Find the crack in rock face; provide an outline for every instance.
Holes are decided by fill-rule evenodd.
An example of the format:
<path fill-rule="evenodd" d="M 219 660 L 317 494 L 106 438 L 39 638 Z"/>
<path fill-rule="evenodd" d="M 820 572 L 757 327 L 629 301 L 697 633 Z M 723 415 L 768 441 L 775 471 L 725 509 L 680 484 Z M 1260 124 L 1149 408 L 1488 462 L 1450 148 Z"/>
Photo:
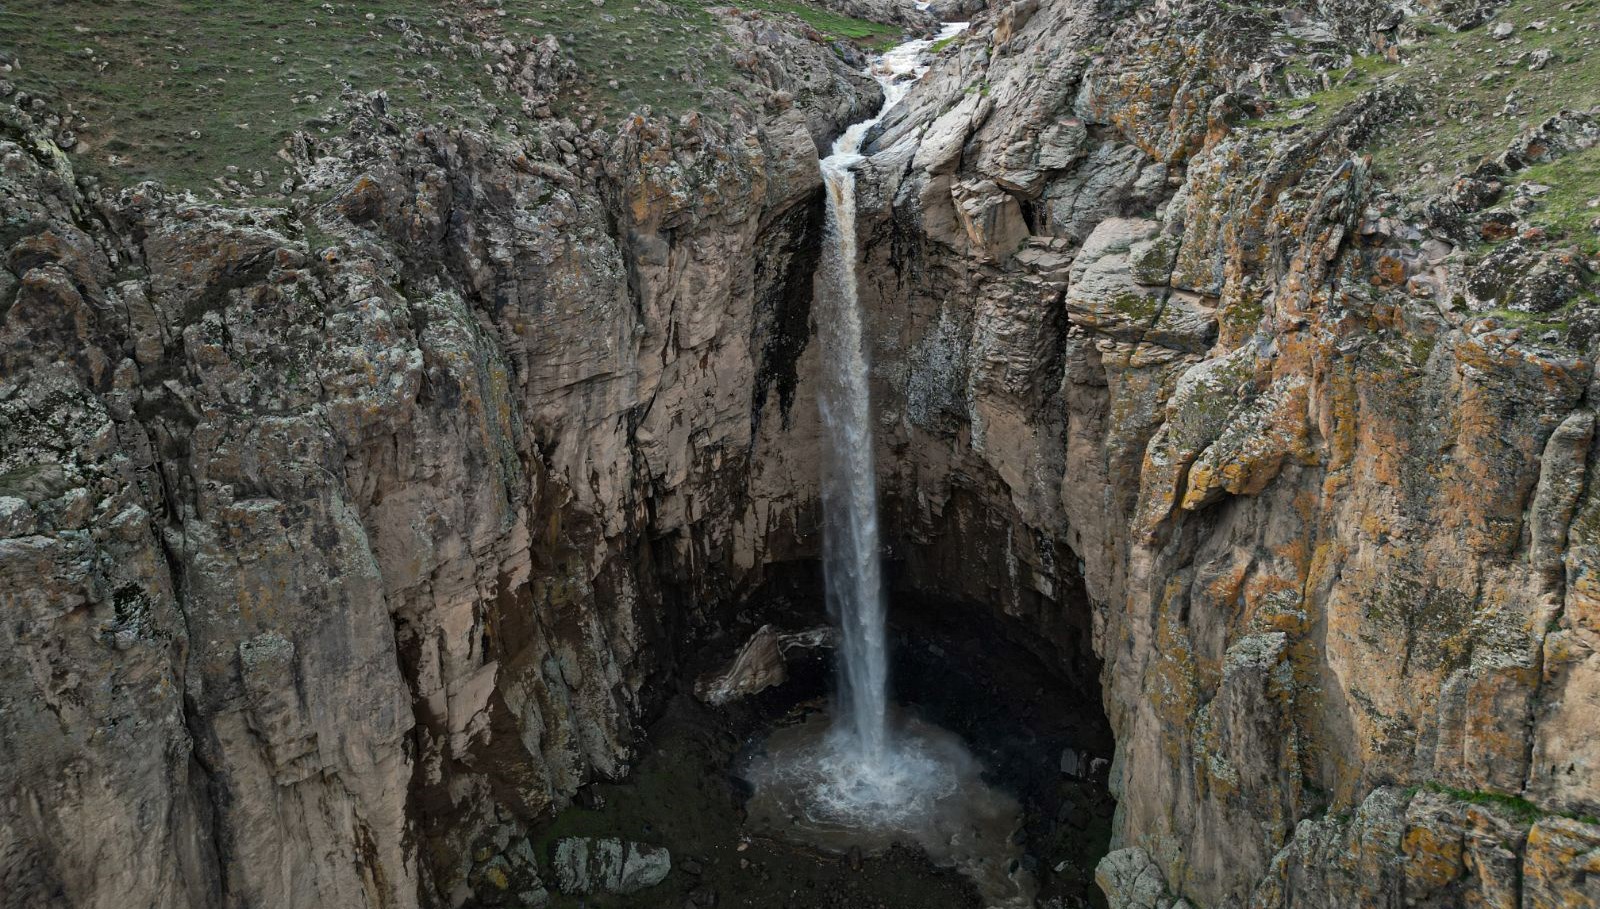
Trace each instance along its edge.
<path fill-rule="evenodd" d="M 167 0 L 90 11 L 25 0 L 0 15 L 0 899 L 6 907 L 484 907 L 608 899 L 631 905 L 785 905 L 808 882 L 856 905 L 1074 905 L 1091 897 L 1126 907 L 1600 906 L 1600 485 L 1592 389 L 1600 314 L 1600 58 L 1593 0 L 1365 0 L 1250 6 L 1195 0 L 809 0 L 736 9 L 681 0 L 552 4 L 330 3 L 236 15 Z M 920 755 L 939 754 L 914 816 L 875 833 L 914 849 L 753 832 L 828 821 L 791 796 L 862 776 L 794 770 L 785 752 L 828 758 L 827 716 L 867 689 Z M 840 329 L 859 360 L 853 454 L 874 530 L 857 555 L 885 662 L 824 709 L 832 657 L 781 637 L 828 621 L 822 565 L 840 538 L 824 469 L 842 451 L 820 407 L 838 381 Z M 757 795 L 730 773 L 742 753 L 780 784 Z M 887 45 L 909 41 L 903 74 L 864 74 Z M 843 171 L 821 160 L 843 134 L 851 152 Z M 955 842 L 960 827 L 990 831 L 980 852 Z M 689 696 L 697 678 L 725 696 L 713 707 Z M 828 301 L 842 280 L 853 298 L 848 321 Z M 828 261 L 842 216 L 854 249 Z"/>

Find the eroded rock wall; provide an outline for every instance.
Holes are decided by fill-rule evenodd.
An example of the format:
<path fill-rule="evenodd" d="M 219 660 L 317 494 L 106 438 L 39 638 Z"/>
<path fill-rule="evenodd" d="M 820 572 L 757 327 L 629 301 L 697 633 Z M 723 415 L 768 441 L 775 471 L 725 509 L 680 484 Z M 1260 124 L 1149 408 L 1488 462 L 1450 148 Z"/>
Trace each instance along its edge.
<path fill-rule="evenodd" d="M 305 203 L 291 210 L 226 208 L 148 186 L 115 197 L 82 191 L 67 159 L 14 111 L 0 150 L 5 261 L 0 400 L 0 568 L 7 580 L 0 680 L 0 888 L 5 906 L 451 906 L 539 883 L 507 877 L 521 826 L 563 806 L 586 781 L 624 773 L 649 682 L 671 666 L 679 627 L 695 621 L 696 596 L 723 596 L 757 575 L 768 545 L 801 546 L 793 508 L 814 498 L 814 441 L 784 446 L 807 479 L 752 485 L 753 451 L 790 424 L 821 215 L 816 147 L 880 96 L 823 45 L 736 19 L 759 70 L 752 107 L 673 123 L 636 117 L 608 136 L 560 124 L 540 143 L 396 125 L 381 98 L 355 101 L 354 146 L 303 138 L 293 146 Z"/>
<path fill-rule="evenodd" d="M 1107 706 L 1117 736 L 1118 854 L 1102 875 L 1115 905 L 1394 905 L 1596 905 L 1600 894 L 1584 876 L 1594 857 L 1593 748 L 1575 724 L 1594 711 L 1589 546 L 1593 362 L 1582 343 L 1532 334 L 1459 303 L 1468 281 L 1427 234 L 1379 198 L 1360 148 L 1412 103 L 1403 91 L 1379 86 L 1315 128 L 1272 134 L 1238 128 L 1263 85 L 1261 57 L 1310 27 L 1330 42 L 1382 42 L 1396 12 L 1380 3 L 1262 12 L 1189 2 L 1152 5 L 1023 1 L 998 6 L 952 47 L 875 140 L 863 205 L 884 469 L 903 539 L 936 534 L 973 497 L 999 518 L 979 539 L 1007 538 L 1008 573 L 988 586 L 993 602 L 1046 628 L 1079 578 L 1092 603 Z"/>

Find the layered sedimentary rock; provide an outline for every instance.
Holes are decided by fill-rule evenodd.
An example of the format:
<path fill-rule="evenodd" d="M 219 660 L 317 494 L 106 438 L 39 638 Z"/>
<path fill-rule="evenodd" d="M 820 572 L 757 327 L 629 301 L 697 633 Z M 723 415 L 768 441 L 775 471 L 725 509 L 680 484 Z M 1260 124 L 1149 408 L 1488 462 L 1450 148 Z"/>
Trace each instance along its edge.
<path fill-rule="evenodd" d="M 522 834 L 591 779 L 624 773 L 652 683 L 674 668 L 673 644 L 779 561 L 816 556 L 817 356 L 807 325 L 821 214 L 816 148 L 877 99 L 828 49 L 747 17 L 725 22 L 748 52 L 755 104 L 724 117 L 632 118 L 609 134 L 560 123 L 526 141 L 396 125 L 379 98 L 353 101 L 357 144 L 295 143 L 300 202 L 288 210 L 224 208 L 149 186 L 116 194 L 82 189 L 65 155 L 14 113 L 0 143 L 0 573 L 0 894 L 28 906 L 435 906 L 538 890 Z M 1398 8 L 1373 0 L 1266 12 L 1205 4 L 1020 0 L 984 11 L 874 138 L 861 178 L 862 298 L 869 311 L 888 551 L 897 577 L 1010 615 L 1064 662 L 1096 652 L 1114 731 L 1118 847 L 1099 875 L 1115 906 L 1595 906 L 1600 838 L 1593 724 L 1600 688 L 1592 357 L 1580 328 L 1550 338 L 1488 311 L 1582 293 L 1592 275 L 1531 238 L 1470 266 L 1457 249 L 1504 226 L 1471 183 L 1412 207 L 1382 196 L 1360 147 L 1413 103 L 1401 90 L 1366 91 L 1316 128 L 1262 135 L 1241 122 L 1271 85 L 1260 62 L 1293 31 L 1335 53 L 1392 40 Z M 1592 146 L 1595 116 L 1579 111 L 1530 127 L 1500 171 Z M 1494 9 L 1440 10 L 1469 26 Z"/>

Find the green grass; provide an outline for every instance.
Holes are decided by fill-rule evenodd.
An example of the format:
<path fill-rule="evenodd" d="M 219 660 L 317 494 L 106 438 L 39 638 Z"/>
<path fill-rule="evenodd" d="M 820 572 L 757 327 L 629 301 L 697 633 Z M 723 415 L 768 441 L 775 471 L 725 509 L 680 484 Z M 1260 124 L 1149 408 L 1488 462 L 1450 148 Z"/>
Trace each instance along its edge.
<path fill-rule="evenodd" d="M 1250 121 L 1245 125 L 1267 129 L 1278 129 L 1296 126 L 1312 128 L 1323 125 L 1345 107 L 1378 84 L 1384 78 L 1397 72 L 1401 67 L 1380 57 L 1353 57 L 1352 65 L 1342 70 L 1329 73 L 1331 87 L 1303 98 L 1282 100 L 1273 115 Z M 1296 119 L 1289 115 L 1304 111 L 1309 108 L 1311 112 Z M 1309 72 L 1303 65 L 1295 64 L 1290 68 Z"/>
<path fill-rule="evenodd" d="M 1525 219 L 1555 236 L 1570 240 L 1589 255 L 1600 254 L 1600 236 L 1590 226 L 1600 215 L 1600 206 L 1591 207 L 1590 203 L 1600 200 L 1600 145 L 1559 158 L 1552 162 L 1536 165 L 1519 172 L 1509 192 L 1513 192 L 1518 184 L 1542 184 L 1550 187 L 1549 191 L 1538 198 L 1538 208 Z"/>
<path fill-rule="evenodd" d="M 942 52 L 945 48 L 963 40 L 966 35 L 965 31 L 934 41 L 930 47 L 930 51 L 935 54 Z"/>
<path fill-rule="evenodd" d="M 559 112 L 608 120 L 647 106 L 667 116 L 696 109 L 711 117 L 726 109 L 719 93 L 736 78 L 727 37 L 708 0 L 603 0 L 506 0 L 492 7 L 484 0 L 280 0 L 250 3 L 204 0 L 0 0 L 0 50 L 17 56 L 18 69 L 6 77 L 24 91 L 78 108 L 85 122 L 69 125 L 81 144 L 72 151 L 78 167 L 120 185 L 153 178 L 181 188 L 205 189 L 225 176 L 266 197 L 276 192 L 288 169 L 276 155 L 294 129 L 333 135 L 342 90 L 389 92 L 391 110 L 414 113 L 418 122 L 494 130 L 523 120 L 520 97 L 500 93 L 485 65 L 500 61 L 478 47 L 485 38 L 525 42 L 554 34 L 579 66 L 581 88 L 556 102 Z M 899 28 L 841 16 L 792 0 L 758 0 L 750 9 L 799 16 L 827 38 L 874 46 L 899 39 Z"/>
<path fill-rule="evenodd" d="M 594 110 L 617 117 L 649 104 L 656 113 L 675 114 L 696 109 L 715 116 L 724 106 L 713 102 L 714 90 L 729 83 L 735 73 L 726 46 L 726 33 L 703 0 L 663 0 L 666 13 L 636 0 L 608 0 L 598 8 L 589 0 L 506 0 L 501 24 L 510 33 L 534 36 L 553 34 L 576 60 L 588 92 L 583 100 Z"/>
<path fill-rule="evenodd" d="M 1571 309 L 1570 305 L 1562 310 L 1546 314 L 1531 313 L 1503 307 L 1497 307 L 1484 311 L 1479 315 L 1496 318 L 1510 326 L 1531 332 L 1540 333 L 1551 331 L 1564 331 L 1570 323 L 1561 318 L 1562 314 Z"/>
<path fill-rule="evenodd" d="M 1539 0 L 1508 5 L 1496 20 L 1466 32 L 1452 33 L 1422 17 L 1407 22 L 1413 38 L 1400 48 L 1400 64 L 1375 56 L 1357 57 L 1348 70 L 1330 73 L 1334 86 L 1307 98 L 1280 98 L 1269 113 L 1244 125 L 1271 130 L 1315 128 L 1366 91 L 1387 80 L 1410 88 L 1419 101 L 1417 114 L 1386 125 L 1370 147 L 1377 175 L 1391 185 L 1412 187 L 1417 194 L 1440 192 L 1460 173 L 1504 149 L 1519 130 L 1569 107 L 1586 107 L 1600 96 L 1600 55 L 1584 44 L 1594 33 L 1575 28 L 1600 16 L 1600 0 L 1579 0 L 1568 8 L 1565 2 Z M 1548 49 L 1553 59 L 1539 71 L 1529 71 L 1527 58 L 1512 65 L 1518 57 Z M 1512 40 L 1496 41 L 1490 27 L 1501 20 L 1517 27 Z M 1297 61 L 1281 73 L 1302 83 L 1314 73 Z M 1557 29 L 1536 31 L 1525 27 L 1535 20 L 1546 20 Z M 1516 111 L 1502 116 L 1508 94 L 1516 94 Z M 1313 111 L 1296 121 L 1287 115 L 1310 107 Z"/>
<path fill-rule="evenodd" d="M 479 63 L 466 54 L 420 56 L 407 49 L 401 33 L 383 24 L 386 17 L 402 16 L 429 39 L 447 44 L 451 20 L 427 0 L 339 3 L 332 14 L 311 0 L 227 4 L 192 0 L 21 0 L 0 5 L 0 48 L 17 55 L 20 65 L 12 80 L 25 90 L 70 102 L 81 110 L 89 126 L 76 130 L 83 147 L 73 151 L 94 170 L 119 182 L 155 178 L 190 187 L 204 186 L 236 166 L 236 179 L 248 184 L 254 171 L 261 171 L 268 188 L 275 188 L 286 167 L 273 156 L 293 129 L 319 120 L 346 84 L 360 91 L 386 89 L 397 104 L 436 114 L 449 104 L 466 113 L 473 105 L 462 103 L 490 85 Z M 422 68 L 430 63 L 441 75 L 431 79 Z"/>
<path fill-rule="evenodd" d="M 1408 62 L 1400 79 L 1412 87 L 1421 101 L 1421 113 L 1386 130 L 1373 149 L 1376 172 L 1392 182 L 1409 182 L 1423 192 L 1440 192 L 1458 174 L 1486 156 L 1500 153 L 1523 127 L 1539 122 L 1565 108 L 1587 106 L 1600 96 L 1600 54 L 1582 44 L 1594 34 L 1574 28 L 1600 15 L 1600 0 L 1581 0 L 1569 9 L 1552 0 L 1510 4 L 1495 21 L 1508 21 L 1516 26 L 1515 43 L 1493 40 L 1489 24 L 1456 35 L 1430 28 L 1421 42 L 1403 53 Z M 1526 64 L 1498 66 L 1539 50 L 1550 50 L 1554 59 L 1541 70 L 1529 72 Z M 1558 31 L 1533 31 L 1524 26 L 1541 18 L 1555 25 Z M 1516 112 L 1499 117 L 1509 93 L 1517 96 Z"/>
<path fill-rule="evenodd" d="M 900 27 L 846 16 L 827 10 L 800 3 L 783 0 L 752 0 L 743 5 L 751 9 L 790 14 L 799 18 L 830 40 L 843 40 L 850 41 L 875 49 L 884 49 L 901 41 L 902 31 Z"/>
<path fill-rule="evenodd" d="M 1453 33 L 1421 16 L 1405 22 L 1398 63 L 1382 57 L 1356 57 L 1348 69 L 1331 75 L 1333 86 L 1304 98 L 1280 97 L 1266 114 L 1243 125 L 1258 130 L 1252 138 L 1268 143 L 1279 132 L 1318 128 L 1376 86 L 1387 84 L 1405 88 L 1415 105 L 1373 134 L 1363 150 L 1371 154 L 1375 179 L 1407 198 L 1420 199 L 1445 192 L 1458 175 L 1503 152 L 1519 132 L 1570 108 L 1584 109 L 1600 96 L 1600 56 L 1589 46 L 1594 32 L 1579 29 L 1600 14 L 1600 0 L 1533 0 L 1509 4 L 1495 20 L 1465 32 Z M 1600 236 L 1590 226 L 1600 214 L 1590 203 L 1600 198 L 1600 148 L 1593 148 L 1513 173 L 1502 200 L 1511 200 L 1521 185 L 1540 184 L 1549 187 L 1522 221 L 1547 231 L 1549 246 L 1573 246 L 1586 255 L 1600 255 Z M 1592 293 L 1561 312 L 1541 315 L 1501 309 L 1488 313 L 1530 331 L 1565 330 L 1571 313 L 1594 304 Z M 1321 76 L 1297 60 L 1278 73 L 1282 86 L 1314 84 Z M 1491 28 L 1501 21 L 1515 26 L 1509 40 L 1495 40 Z M 1541 69 L 1529 70 L 1536 54 L 1550 55 Z M 1473 244 L 1481 254 L 1494 244 Z M 1545 24 L 1539 31 L 1530 27 L 1535 20 Z"/>
<path fill-rule="evenodd" d="M 1600 824 L 1600 820 L 1592 816 L 1546 811 L 1531 802 L 1516 796 L 1493 791 L 1463 789 L 1445 786 L 1434 781 L 1424 785 L 1427 790 L 1465 802 L 1489 808 L 1520 823 L 1529 825 L 1548 817 L 1563 817 L 1589 824 Z"/>

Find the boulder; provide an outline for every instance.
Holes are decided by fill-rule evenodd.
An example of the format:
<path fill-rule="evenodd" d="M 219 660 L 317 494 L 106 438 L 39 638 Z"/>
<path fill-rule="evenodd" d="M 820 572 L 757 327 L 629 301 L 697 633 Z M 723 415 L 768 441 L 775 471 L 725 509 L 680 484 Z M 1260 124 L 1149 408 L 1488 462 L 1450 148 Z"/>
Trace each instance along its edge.
<path fill-rule="evenodd" d="M 666 848 L 612 838 L 567 837 L 557 841 L 555 857 L 555 873 L 558 889 L 567 894 L 611 893 L 630 894 L 650 888 L 664 880 L 672 868 L 670 854 Z"/>

